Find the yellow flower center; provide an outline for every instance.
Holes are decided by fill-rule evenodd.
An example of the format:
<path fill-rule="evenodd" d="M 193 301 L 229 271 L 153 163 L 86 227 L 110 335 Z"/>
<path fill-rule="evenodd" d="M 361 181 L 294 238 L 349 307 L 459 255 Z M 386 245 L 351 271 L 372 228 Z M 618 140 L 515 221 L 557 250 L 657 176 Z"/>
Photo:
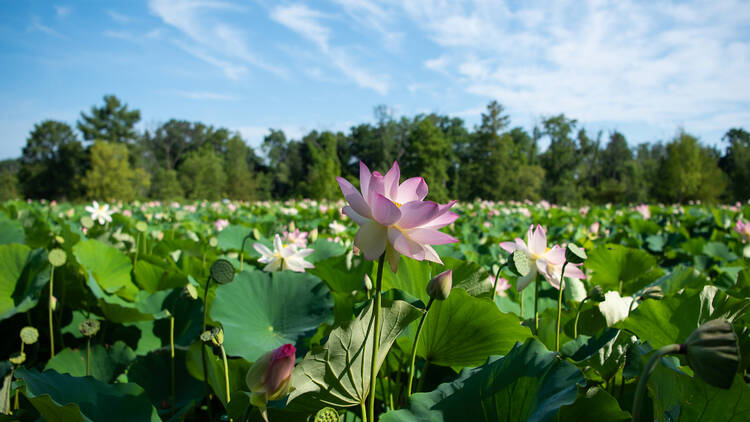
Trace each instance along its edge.
<path fill-rule="evenodd" d="M 394 201 L 391 201 L 399 208 L 403 207 L 402 206 L 402 204 L 398 202 Z"/>

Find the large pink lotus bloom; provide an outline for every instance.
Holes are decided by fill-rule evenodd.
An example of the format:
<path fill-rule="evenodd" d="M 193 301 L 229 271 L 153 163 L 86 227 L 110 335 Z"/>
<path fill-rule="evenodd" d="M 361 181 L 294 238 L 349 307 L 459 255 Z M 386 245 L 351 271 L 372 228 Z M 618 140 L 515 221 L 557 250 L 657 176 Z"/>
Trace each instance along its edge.
<path fill-rule="evenodd" d="M 428 192 L 427 184 L 422 177 L 409 178 L 399 185 L 400 171 L 397 161 L 384 176 L 377 171 L 372 173 L 364 163 L 360 162 L 360 192 L 346 179 L 340 177 L 336 179 L 349 205 L 345 206 L 342 212 L 356 222 L 360 227 L 355 237 L 355 244 L 369 261 L 378 259 L 384 252 L 393 273 L 397 271 L 400 254 L 416 259 L 442 263 L 438 255 L 431 245 L 453 243 L 459 240 L 437 230 L 455 221 L 459 216 L 449 210 L 457 201 L 441 204 L 424 200 Z"/>
<path fill-rule="evenodd" d="M 740 234 L 740 235 L 744 242 L 750 242 L 750 222 L 743 222 L 742 220 L 738 220 L 734 228 L 735 231 Z"/>
<path fill-rule="evenodd" d="M 525 252 L 530 263 L 530 270 L 528 274 L 518 279 L 517 287 L 518 291 L 522 290 L 536 278 L 537 273 L 544 274 L 547 270 L 547 265 L 562 265 L 565 260 L 565 250 L 556 245 L 551 249 L 547 247 L 547 243 L 546 234 L 543 228 L 538 224 L 535 230 L 533 224 L 528 228 L 526 244 L 521 238 L 516 238 L 514 242 L 501 242 L 500 245 L 506 251 L 512 253 L 516 250 L 521 250 Z"/>

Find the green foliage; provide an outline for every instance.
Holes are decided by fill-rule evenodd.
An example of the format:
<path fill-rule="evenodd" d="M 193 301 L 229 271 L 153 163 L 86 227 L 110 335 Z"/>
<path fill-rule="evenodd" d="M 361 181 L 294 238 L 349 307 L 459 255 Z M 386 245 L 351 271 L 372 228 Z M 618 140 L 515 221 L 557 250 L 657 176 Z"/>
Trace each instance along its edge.
<path fill-rule="evenodd" d="M 332 199 L 336 198 L 340 193 L 339 187 L 334 178 L 341 174 L 341 168 L 337 153 L 337 140 L 334 134 L 329 132 L 325 132 L 316 137 L 314 132 L 303 139 L 312 159 L 308 173 L 308 178 L 304 181 L 302 191 L 306 194 L 303 196 L 315 199 L 321 199 L 325 198 Z"/>
<path fill-rule="evenodd" d="M 226 191 L 227 195 L 230 199 L 243 200 L 250 200 L 258 198 L 258 181 L 248 162 L 249 156 L 253 154 L 251 149 L 237 135 L 228 141 L 226 154 L 225 165 L 227 178 Z"/>
<path fill-rule="evenodd" d="M 732 128 L 724 135 L 723 140 L 729 143 L 725 156 L 721 158 L 720 165 L 729 177 L 730 185 L 734 200 L 741 201 L 747 200 L 750 196 L 750 161 L 750 133 L 741 128 Z"/>
<path fill-rule="evenodd" d="M 135 140 L 138 136 L 135 130 L 135 125 L 140 119 L 140 110 L 128 110 L 127 104 L 121 103 L 119 99 L 113 95 L 105 95 L 103 98 L 104 104 L 100 107 L 92 106 L 90 114 L 81 113 L 81 119 L 76 125 L 83 135 L 84 139 L 89 141 L 102 140 L 107 142 L 120 143 L 129 143 Z"/>
<path fill-rule="evenodd" d="M 203 148 L 200 150 L 189 154 L 178 170 L 181 184 L 185 189 L 186 196 L 191 199 L 200 199 L 217 200 L 222 198 L 227 179 L 224 169 L 224 164 L 222 158 L 209 148 Z"/>
<path fill-rule="evenodd" d="M 158 198 L 168 201 L 178 200 L 184 198 L 184 191 L 178 179 L 178 173 L 174 170 L 168 170 L 160 168 L 155 172 L 150 194 L 149 197 Z"/>
<path fill-rule="evenodd" d="M 701 146 L 696 138 L 684 132 L 680 132 L 666 147 L 667 155 L 661 162 L 659 170 L 660 181 L 656 188 L 662 201 L 672 201 L 681 202 L 691 200 L 698 200 L 715 203 L 722 194 L 726 185 L 726 177 L 718 166 L 718 158 L 708 149 Z"/>
<path fill-rule="evenodd" d="M 128 158 L 128 150 L 125 145 L 98 141 L 91 147 L 91 167 L 87 172 L 84 182 L 88 198 L 104 200 L 120 200 L 129 201 L 135 199 L 138 194 L 143 194 L 150 185 L 150 175 L 141 169 L 132 170 Z"/>
<path fill-rule="evenodd" d="M 446 202 L 448 198 L 448 192 L 447 188 L 450 145 L 444 134 L 436 125 L 433 117 L 417 117 L 413 128 L 409 131 L 406 150 L 400 162 L 403 176 L 408 177 L 420 176 L 424 178 L 430 189 L 428 199 L 438 202 Z"/>

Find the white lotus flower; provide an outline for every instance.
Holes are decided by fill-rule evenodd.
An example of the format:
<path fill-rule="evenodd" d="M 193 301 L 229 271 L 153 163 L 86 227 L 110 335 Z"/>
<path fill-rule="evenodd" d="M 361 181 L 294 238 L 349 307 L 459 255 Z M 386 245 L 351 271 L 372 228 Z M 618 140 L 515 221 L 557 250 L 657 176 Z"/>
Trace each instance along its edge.
<path fill-rule="evenodd" d="M 337 221 L 332 221 L 328 226 L 332 233 L 335 234 L 339 234 L 345 231 L 346 231 L 346 226 L 343 224 Z"/>
<path fill-rule="evenodd" d="M 284 270 L 288 270 L 298 272 L 303 272 L 308 268 L 314 268 L 313 264 L 303 259 L 314 252 L 313 248 L 299 249 L 293 244 L 287 245 L 283 244 L 280 236 L 277 233 L 274 238 L 274 249 L 273 251 L 261 243 L 255 243 L 253 247 L 257 251 L 263 256 L 257 262 L 267 264 L 262 270 L 270 272 Z"/>
<path fill-rule="evenodd" d="M 96 221 L 101 225 L 113 221 L 111 216 L 114 212 L 114 210 L 110 210 L 108 204 L 102 204 L 100 205 L 97 201 L 93 201 L 93 204 L 90 206 L 86 206 L 85 210 L 91 214 L 91 218 Z"/>
<path fill-rule="evenodd" d="M 628 316 L 633 299 L 631 296 L 621 297 L 618 291 L 610 291 L 605 294 L 605 300 L 599 304 L 599 309 L 603 316 L 605 317 L 608 328 L 623 320 Z M 633 309 L 637 308 L 637 303 L 633 305 Z"/>

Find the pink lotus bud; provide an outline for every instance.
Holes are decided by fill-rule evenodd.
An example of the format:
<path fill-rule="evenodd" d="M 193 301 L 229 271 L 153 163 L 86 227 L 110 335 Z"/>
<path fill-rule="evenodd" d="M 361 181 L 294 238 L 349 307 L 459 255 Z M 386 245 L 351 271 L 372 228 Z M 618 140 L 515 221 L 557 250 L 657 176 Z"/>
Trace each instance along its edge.
<path fill-rule="evenodd" d="M 445 300 L 449 296 L 452 286 L 452 270 L 448 270 L 441 273 L 434 277 L 427 285 L 427 292 L 430 298 L 437 300 Z"/>
<path fill-rule="evenodd" d="M 286 344 L 278 348 L 261 356 L 253 365 L 248 372 L 246 378 L 246 383 L 253 393 L 261 393 L 266 401 L 271 400 L 276 400 L 288 394 L 290 378 L 295 364 L 295 358 L 296 348 L 291 344 Z"/>

